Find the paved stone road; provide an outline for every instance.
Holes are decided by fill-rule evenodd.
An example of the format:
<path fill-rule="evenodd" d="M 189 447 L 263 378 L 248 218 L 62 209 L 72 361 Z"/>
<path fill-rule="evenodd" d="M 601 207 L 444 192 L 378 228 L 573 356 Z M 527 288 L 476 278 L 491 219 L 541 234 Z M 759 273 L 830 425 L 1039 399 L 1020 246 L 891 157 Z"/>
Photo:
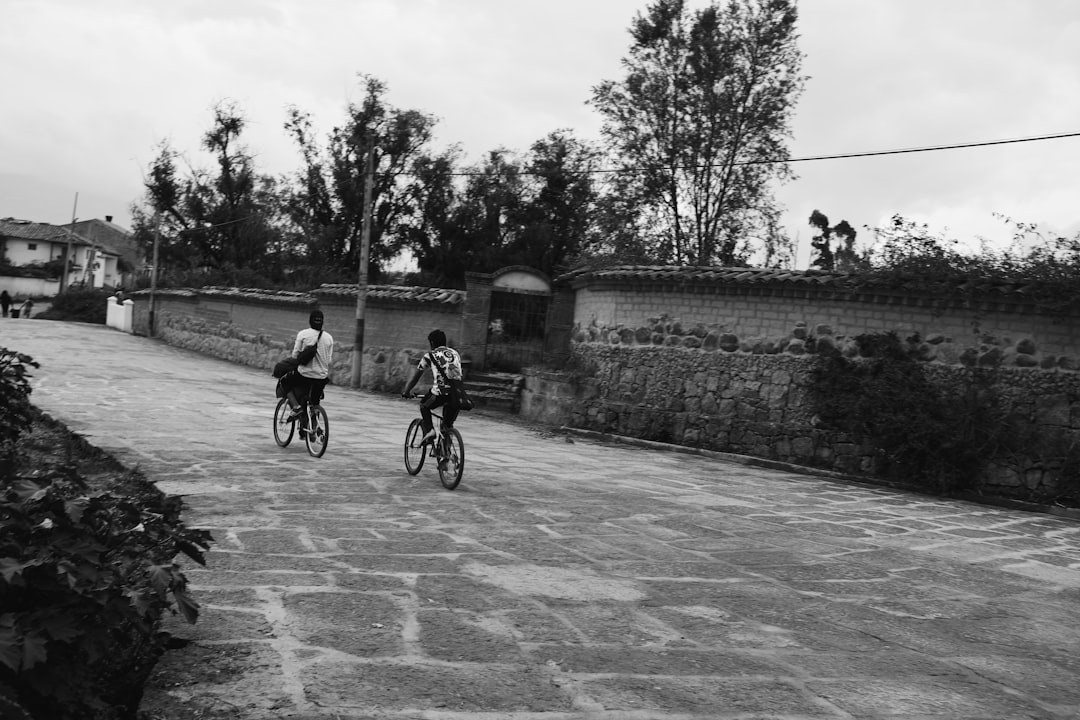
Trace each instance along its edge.
<path fill-rule="evenodd" d="M 454 493 L 443 490 L 432 467 L 411 478 L 403 470 L 401 440 L 416 403 L 337 387 L 327 388 L 332 439 L 325 458 L 311 459 L 300 445 L 279 449 L 271 438 L 272 379 L 260 372 L 96 326 L 34 321 L 0 322 L 0 345 L 28 353 L 40 362 L 32 398 L 37 405 L 187 501 L 187 524 L 211 529 L 217 541 L 206 568 L 184 565 L 204 612 L 197 626 L 170 623 L 170 630 L 192 642 L 165 655 L 146 697 L 160 718 L 541 719 L 834 718 L 957 719 L 1077 718 L 1080 707 L 1080 522 L 1068 519 L 944 500 L 681 454 L 571 438 L 472 413 L 458 422 L 469 451 L 464 482 Z"/>

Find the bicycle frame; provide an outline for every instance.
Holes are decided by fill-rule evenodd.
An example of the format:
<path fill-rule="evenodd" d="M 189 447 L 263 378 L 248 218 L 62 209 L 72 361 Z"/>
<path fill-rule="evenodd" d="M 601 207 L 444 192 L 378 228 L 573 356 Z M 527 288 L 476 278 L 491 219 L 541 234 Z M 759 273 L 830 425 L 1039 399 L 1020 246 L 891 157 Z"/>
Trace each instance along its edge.
<path fill-rule="evenodd" d="M 438 470 L 441 482 L 445 488 L 452 490 L 460 483 L 463 472 L 465 455 L 464 444 L 460 434 L 455 428 L 446 426 L 442 412 L 430 410 L 433 425 L 438 420 L 438 428 L 433 441 L 430 445 L 430 452 L 438 462 Z M 429 451 L 429 445 L 420 441 L 423 425 L 423 412 L 421 416 L 412 420 L 406 433 L 405 446 L 405 462 L 407 471 L 412 475 L 416 475 L 420 470 Z M 412 395 L 413 398 L 423 397 L 419 395 Z"/>

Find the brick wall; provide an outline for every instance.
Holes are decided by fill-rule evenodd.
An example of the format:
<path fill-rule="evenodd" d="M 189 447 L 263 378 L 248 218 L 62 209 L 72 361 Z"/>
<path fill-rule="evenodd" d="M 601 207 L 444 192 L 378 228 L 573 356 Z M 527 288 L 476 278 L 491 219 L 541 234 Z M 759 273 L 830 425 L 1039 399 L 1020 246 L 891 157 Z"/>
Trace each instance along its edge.
<path fill-rule="evenodd" d="M 649 318 L 666 316 L 692 326 L 698 323 L 743 337 L 783 338 L 798 321 L 812 327 L 819 324 L 830 325 L 838 337 L 893 330 L 901 334 L 944 335 L 959 343 L 978 345 L 981 336 L 989 335 L 1006 344 L 1026 338 L 1033 340 L 1044 354 L 1080 356 L 1080 317 L 1043 314 L 1017 303 L 984 302 L 974 305 L 956 302 L 942 309 L 936 298 L 898 293 L 866 294 L 845 298 L 836 293 L 749 287 L 735 284 L 660 286 L 631 281 L 619 283 L 608 281 L 576 288 L 575 326 L 609 328 L 619 326 L 635 328 L 647 324 Z"/>
<path fill-rule="evenodd" d="M 331 383 L 350 386 L 356 335 L 356 296 L 319 296 L 303 293 L 259 293 L 194 290 L 166 290 L 155 294 L 155 335 L 170 344 L 268 371 L 280 359 L 291 352 L 297 331 L 308 326 L 309 313 L 317 307 L 325 313 L 324 328 L 334 336 L 335 346 L 331 369 Z M 370 300 L 366 302 L 361 387 L 379 390 L 396 390 L 404 385 L 423 352 L 427 350 L 427 333 L 436 328 L 444 329 L 452 346 L 461 333 L 461 305 L 438 302 L 391 302 Z M 131 294 L 134 305 L 134 333 L 149 334 L 149 290 Z"/>

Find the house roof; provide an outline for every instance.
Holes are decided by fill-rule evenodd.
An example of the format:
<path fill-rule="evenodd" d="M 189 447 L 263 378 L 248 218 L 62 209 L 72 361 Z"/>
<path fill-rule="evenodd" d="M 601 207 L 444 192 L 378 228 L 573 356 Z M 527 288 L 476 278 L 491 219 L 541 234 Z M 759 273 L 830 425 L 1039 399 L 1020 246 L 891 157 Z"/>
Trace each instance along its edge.
<path fill-rule="evenodd" d="M 133 265 L 139 262 L 141 254 L 140 249 L 137 245 L 131 232 L 108 220 L 94 218 L 87 220 L 75 222 L 73 226 L 76 233 L 88 242 L 106 250 L 112 254 L 124 258 Z"/>
<path fill-rule="evenodd" d="M 0 219 L 0 237 L 15 238 L 35 241 L 68 242 L 68 229 L 49 224 L 10 218 Z M 72 240 L 77 244 L 84 245 L 89 244 L 76 234 Z"/>

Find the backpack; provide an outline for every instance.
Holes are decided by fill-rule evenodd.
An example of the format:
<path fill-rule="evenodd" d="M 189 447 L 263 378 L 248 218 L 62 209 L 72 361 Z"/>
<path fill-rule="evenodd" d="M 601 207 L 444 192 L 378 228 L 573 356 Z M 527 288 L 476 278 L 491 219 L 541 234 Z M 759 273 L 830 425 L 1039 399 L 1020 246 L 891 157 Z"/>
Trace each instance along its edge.
<path fill-rule="evenodd" d="M 434 353 L 429 353 L 429 357 L 431 362 L 446 381 L 452 394 L 456 397 L 459 409 L 463 411 L 468 411 L 474 408 L 474 402 L 465 389 L 462 380 L 453 380 L 448 377 L 445 371 L 435 358 Z"/>
<path fill-rule="evenodd" d="M 318 344 L 324 331 L 320 330 L 315 343 L 302 349 L 297 355 L 298 365 L 308 365 L 313 360 L 317 353 L 318 349 Z"/>

